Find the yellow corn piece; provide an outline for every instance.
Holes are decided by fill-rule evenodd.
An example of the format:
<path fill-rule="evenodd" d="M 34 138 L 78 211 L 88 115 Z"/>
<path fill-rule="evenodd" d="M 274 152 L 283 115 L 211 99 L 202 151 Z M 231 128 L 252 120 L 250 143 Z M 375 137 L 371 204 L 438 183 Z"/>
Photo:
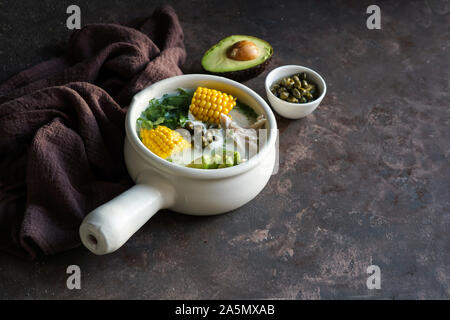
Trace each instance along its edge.
<path fill-rule="evenodd" d="M 140 129 L 140 136 L 142 141 L 147 148 L 155 154 L 164 159 L 177 152 L 179 152 L 186 148 L 190 146 L 190 143 L 183 138 L 178 132 L 174 131 L 169 128 L 165 126 L 159 126 L 154 129 Z"/>
<path fill-rule="evenodd" d="M 206 122 L 220 124 L 220 114 L 223 113 L 226 115 L 231 111 L 236 104 L 236 98 L 230 95 L 221 92 L 217 90 L 202 87 L 198 87 L 195 92 L 192 99 L 190 106 L 190 111 L 198 121 L 199 120 Z"/>

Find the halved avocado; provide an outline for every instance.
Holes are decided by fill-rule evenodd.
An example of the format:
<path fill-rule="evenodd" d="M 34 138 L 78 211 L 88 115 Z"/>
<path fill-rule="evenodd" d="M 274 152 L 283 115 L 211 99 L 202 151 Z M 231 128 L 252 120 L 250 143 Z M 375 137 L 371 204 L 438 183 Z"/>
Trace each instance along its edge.
<path fill-rule="evenodd" d="M 256 37 L 241 35 L 232 35 L 222 40 L 207 51 L 204 55 L 201 62 L 203 68 L 206 72 L 222 76 L 239 81 L 245 81 L 257 76 L 267 67 L 273 54 L 273 50 L 269 43 Z"/>

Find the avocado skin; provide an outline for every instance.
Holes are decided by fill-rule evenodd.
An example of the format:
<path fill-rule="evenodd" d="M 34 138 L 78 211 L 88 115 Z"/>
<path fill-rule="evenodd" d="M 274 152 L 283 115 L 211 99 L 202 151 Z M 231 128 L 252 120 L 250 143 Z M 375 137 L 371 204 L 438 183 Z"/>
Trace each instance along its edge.
<path fill-rule="evenodd" d="M 259 75 L 267 68 L 271 61 L 273 54 L 272 56 L 262 63 L 258 65 L 248 69 L 236 71 L 222 72 L 217 73 L 215 72 L 211 72 L 207 70 L 202 67 L 205 73 L 224 77 L 240 82 L 248 81 L 249 80 L 258 76 Z"/>

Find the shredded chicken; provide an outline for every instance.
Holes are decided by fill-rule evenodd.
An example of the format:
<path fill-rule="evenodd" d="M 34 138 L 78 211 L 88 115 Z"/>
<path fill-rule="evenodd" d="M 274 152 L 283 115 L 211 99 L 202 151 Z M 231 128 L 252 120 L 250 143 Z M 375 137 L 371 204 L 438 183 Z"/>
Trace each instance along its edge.
<path fill-rule="evenodd" d="M 259 115 L 256 120 L 250 127 L 251 129 L 255 129 L 256 130 L 261 128 L 265 125 L 266 121 L 266 119 L 264 115 Z"/>
<path fill-rule="evenodd" d="M 258 150 L 258 134 L 257 130 L 261 128 L 266 122 L 264 115 L 260 115 L 255 123 L 253 123 L 250 127 L 246 128 L 241 127 L 235 123 L 232 122 L 231 118 L 224 114 L 221 114 L 220 120 L 221 128 L 225 130 L 227 139 L 227 144 L 232 143 L 236 146 L 238 152 L 243 156 L 245 155 L 246 158 L 250 158 L 256 154 Z"/>

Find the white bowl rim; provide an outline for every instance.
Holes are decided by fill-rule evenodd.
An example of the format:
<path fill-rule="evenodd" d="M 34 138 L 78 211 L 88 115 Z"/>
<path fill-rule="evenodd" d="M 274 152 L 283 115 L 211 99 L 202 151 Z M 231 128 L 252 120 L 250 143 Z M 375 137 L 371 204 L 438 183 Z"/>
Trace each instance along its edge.
<path fill-rule="evenodd" d="M 307 67 L 299 65 L 283 65 L 272 70 L 268 73 L 265 79 L 265 86 L 267 94 L 275 98 L 279 102 L 281 102 L 283 106 L 290 107 L 294 106 L 297 107 L 307 107 L 315 104 L 316 103 L 321 101 L 326 94 L 327 88 L 325 81 L 321 75 L 315 71 Z M 319 97 L 309 102 L 305 103 L 294 103 L 283 100 L 277 97 L 271 92 L 270 87 L 273 83 L 269 83 L 268 79 L 274 72 L 289 68 L 298 68 L 302 70 L 299 72 L 304 72 L 313 74 L 320 80 L 323 87 L 323 91 Z"/>
<path fill-rule="evenodd" d="M 220 76 L 201 74 L 186 74 L 165 79 L 157 82 L 143 89 L 134 95 L 127 112 L 125 123 L 126 136 L 132 146 L 146 161 L 156 165 L 156 167 L 170 174 L 177 174 L 194 178 L 211 179 L 224 178 L 237 175 L 247 171 L 253 168 L 263 160 L 269 154 L 270 148 L 275 147 L 277 128 L 275 117 L 271 109 L 264 99 L 251 89 L 240 83 Z M 217 81 L 225 83 L 235 87 L 240 90 L 245 92 L 261 106 L 266 116 L 269 126 L 268 138 L 265 144 L 258 153 L 247 161 L 236 166 L 218 169 L 200 169 L 185 167 L 181 165 L 175 164 L 159 157 L 153 153 L 142 143 L 137 134 L 136 130 L 133 130 L 133 123 L 135 124 L 137 119 L 133 119 L 130 115 L 134 108 L 138 108 L 139 95 L 145 95 L 146 91 L 156 85 L 161 86 L 183 77 L 195 80 L 206 80 Z"/>

